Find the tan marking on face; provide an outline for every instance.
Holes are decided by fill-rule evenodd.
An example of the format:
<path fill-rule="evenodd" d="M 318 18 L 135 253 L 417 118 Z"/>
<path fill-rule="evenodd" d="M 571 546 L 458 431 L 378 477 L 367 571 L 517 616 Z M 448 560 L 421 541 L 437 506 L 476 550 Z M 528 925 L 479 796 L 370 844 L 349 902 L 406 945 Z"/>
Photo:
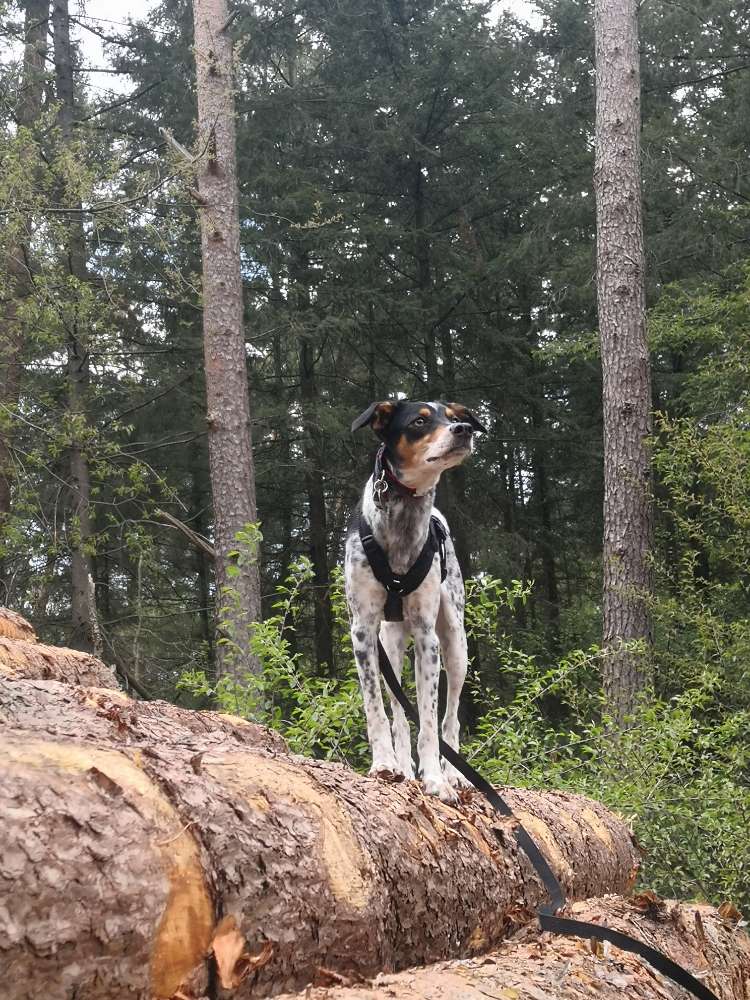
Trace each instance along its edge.
<path fill-rule="evenodd" d="M 452 406 L 448 405 L 445 409 L 445 413 L 446 417 L 451 418 L 457 415 L 455 411 Z"/>
<path fill-rule="evenodd" d="M 425 417 L 430 417 L 431 415 L 431 410 L 427 407 L 422 407 L 419 411 L 420 415 L 421 415 Z"/>
<path fill-rule="evenodd" d="M 433 447 L 446 428 L 440 426 L 432 432 L 421 437 L 412 443 L 403 436 L 394 447 L 399 461 L 399 467 L 405 471 L 414 470 L 427 464 L 425 457 L 426 453 Z"/>
<path fill-rule="evenodd" d="M 459 403 L 453 402 L 446 407 L 446 414 L 450 416 L 453 415 L 457 416 L 462 421 L 466 415 L 466 407 Z"/>

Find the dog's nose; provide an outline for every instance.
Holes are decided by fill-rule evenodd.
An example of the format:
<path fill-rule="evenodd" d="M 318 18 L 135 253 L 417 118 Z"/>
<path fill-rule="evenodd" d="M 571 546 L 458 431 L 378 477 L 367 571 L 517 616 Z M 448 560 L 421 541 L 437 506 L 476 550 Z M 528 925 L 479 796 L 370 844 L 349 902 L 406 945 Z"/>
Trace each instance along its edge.
<path fill-rule="evenodd" d="M 473 427 L 468 423 L 459 422 L 450 424 L 450 430 L 452 434 L 463 436 L 470 436 L 473 432 Z"/>

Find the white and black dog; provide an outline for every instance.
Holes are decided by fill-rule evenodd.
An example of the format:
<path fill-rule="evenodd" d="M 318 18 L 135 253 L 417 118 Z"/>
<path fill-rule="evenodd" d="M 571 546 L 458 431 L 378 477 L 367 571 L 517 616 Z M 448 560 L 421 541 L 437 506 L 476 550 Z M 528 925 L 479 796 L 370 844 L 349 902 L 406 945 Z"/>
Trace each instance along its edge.
<path fill-rule="evenodd" d="M 362 690 L 372 757 L 371 774 L 388 772 L 414 778 L 408 722 L 400 705 L 391 696 L 392 734 L 384 708 L 377 651 L 378 634 L 399 680 L 408 638 L 414 637 L 416 689 L 420 724 L 418 742 L 420 770 L 425 790 L 447 802 L 456 801 L 455 786 L 465 782 L 451 766 L 441 767 L 438 743 L 438 685 L 441 653 L 447 677 L 447 702 L 442 727 L 443 739 L 457 751 L 459 742 L 458 703 L 467 668 L 463 580 L 444 517 L 434 507 L 435 490 L 442 472 L 461 463 L 473 451 L 473 432 L 486 430 L 468 408 L 456 403 L 401 401 L 375 402 L 352 423 L 352 431 L 369 424 L 382 441 L 374 472 L 368 481 L 346 543 L 345 572 L 346 595 L 351 615 L 351 635 Z"/>

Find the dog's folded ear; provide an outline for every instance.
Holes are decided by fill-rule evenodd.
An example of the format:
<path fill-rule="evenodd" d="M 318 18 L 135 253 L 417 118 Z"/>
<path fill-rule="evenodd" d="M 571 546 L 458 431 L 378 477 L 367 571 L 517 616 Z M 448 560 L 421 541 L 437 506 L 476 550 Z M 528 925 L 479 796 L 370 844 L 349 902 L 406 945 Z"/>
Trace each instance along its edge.
<path fill-rule="evenodd" d="M 370 423 L 375 433 L 382 436 L 396 408 L 396 404 L 390 401 L 373 402 L 360 416 L 355 419 L 351 426 L 351 431 L 353 432 Z"/>
<path fill-rule="evenodd" d="M 455 402 L 446 404 L 446 408 L 452 409 L 462 422 L 468 422 L 475 430 L 486 433 L 487 429 L 479 420 L 473 412 L 463 405 Z"/>

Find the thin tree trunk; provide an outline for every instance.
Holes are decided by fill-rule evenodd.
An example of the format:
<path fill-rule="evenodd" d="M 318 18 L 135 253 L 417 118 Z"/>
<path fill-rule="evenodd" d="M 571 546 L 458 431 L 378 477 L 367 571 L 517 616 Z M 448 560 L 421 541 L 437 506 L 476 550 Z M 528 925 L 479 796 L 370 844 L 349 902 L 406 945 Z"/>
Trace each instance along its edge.
<path fill-rule="evenodd" d="M 648 679 L 647 656 L 622 648 L 622 643 L 636 640 L 651 641 L 652 631 L 648 602 L 652 584 L 649 560 L 652 536 L 651 472 L 647 440 L 652 430 L 649 356 L 646 337 L 643 234 L 641 200 L 640 143 L 640 81 L 636 0 L 595 0 L 596 75 L 597 79 L 595 188 L 597 212 L 597 288 L 603 376 L 604 439 L 604 517 L 603 642 L 612 651 L 603 661 L 604 688 L 610 712 L 619 724 L 632 711 Z"/>
<path fill-rule="evenodd" d="M 427 398 L 438 398 L 442 389 L 437 363 L 437 349 L 435 325 L 432 321 L 430 248 L 426 228 L 425 179 L 422 173 L 422 164 L 417 160 L 414 165 L 413 199 L 414 217 L 414 227 L 413 232 L 418 296 L 417 300 L 419 309 L 418 327 L 423 329 L 422 341 L 424 350 L 425 366 L 425 391 Z"/>
<path fill-rule="evenodd" d="M 271 254 L 269 261 L 269 267 L 271 282 L 269 293 L 269 303 L 273 308 L 273 323 L 275 328 L 272 340 L 273 373 L 276 403 L 279 408 L 275 429 L 278 443 L 278 464 L 285 470 L 291 469 L 292 459 L 290 436 L 288 393 L 285 382 L 285 361 L 281 328 L 283 318 L 287 312 L 281 289 L 280 264 L 276 254 Z M 281 585 L 287 577 L 294 550 L 293 527 L 294 497 L 289 489 L 280 499 L 278 513 L 280 542 L 278 564 L 277 585 Z"/>
<path fill-rule="evenodd" d="M 0 534 L 4 533 L 11 509 L 11 489 L 14 476 L 12 453 L 12 424 L 7 423 L 10 414 L 15 411 L 19 399 L 24 336 L 19 311 L 24 299 L 31 293 L 30 252 L 29 244 L 32 236 L 33 220 L 30 216 L 22 220 L 20 238 L 12 239 L 5 252 L 5 270 L 9 280 L 0 308 L 0 402 L 3 408 L 0 424 Z M 26 5 L 24 28 L 24 57 L 19 99 L 16 113 L 18 128 L 32 128 L 41 113 L 44 91 L 44 72 L 48 41 L 49 0 L 30 0 Z M 7 588 L 5 560 L 0 557 L 0 583 Z M 6 589 L 2 598 L 7 601 L 9 597 Z"/>
<path fill-rule="evenodd" d="M 237 548 L 236 535 L 249 523 L 257 522 L 256 498 L 243 315 L 243 298 L 241 277 L 231 36 L 225 29 L 229 17 L 226 0 L 194 0 L 194 16 L 199 132 L 198 147 L 202 154 L 199 167 L 200 214 L 203 270 L 203 312 L 209 454 L 215 525 L 217 599 L 220 607 L 228 606 L 227 623 L 234 645 L 218 645 L 217 674 L 231 673 L 238 678 L 247 672 L 260 672 L 260 663 L 249 651 L 250 624 L 261 617 L 259 559 L 232 557 Z M 230 589 L 237 600 L 226 600 Z M 228 568 L 234 564 L 236 575 Z"/>
<path fill-rule="evenodd" d="M 86 401 L 90 369 L 86 321 L 75 303 L 66 331 L 68 406 L 72 436 L 70 448 L 71 514 L 71 646 L 101 656 L 102 646 L 96 603 L 92 552 L 94 532 L 92 515 L 90 474 L 85 448 L 87 417 Z M 73 59 L 69 30 L 68 0 L 54 0 L 52 10 L 56 91 L 59 104 L 58 119 L 64 145 L 71 146 L 73 142 L 73 122 L 75 106 L 73 74 Z M 80 203 L 76 215 L 71 219 L 65 264 L 70 275 L 79 286 L 88 282 L 86 240 Z M 61 179 L 61 192 L 66 199 L 65 181 Z M 79 289 L 73 288 L 72 294 L 77 297 Z"/>
<path fill-rule="evenodd" d="M 540 529 L 537 541 L 537 549 L 541 560 L 544 602 L 544 615 L 547 627 L 550 648 L 554 651 L 559 650 L 560 614 L 560 606 L 554 543 L 552 535 L 552 521 L 545 446 L 543 442 L 544 426 L 541 408 L 535 400 L 532 404 L 532 425 L 536 440 L 533 447 L 532 458 L 532 468 L 534 479 L 534 485 L 539 511 Z"/>
<path fill-rule="evenodd" d="M 314 344 L 304 328 L 305 316 L 310 307 L 307 258 L 303 249 L 296 249 L 292 277 L 295 287 L 295 306 L 301 331 L 298 341 L 301 410 L 303 419 L 304 447 L 304 478 L 308 503 L 310 556 L 313 568 L 314 606 L 314 641 L 316 661 L 319 667 L 326 665 L 329 672 L 334 673 L 333 620 L 329 589 L 330 583 L 327 547 L 328 532 L 323 474 L 323 445 L 318 422 L 320 401 L 315 375 Z"/>

